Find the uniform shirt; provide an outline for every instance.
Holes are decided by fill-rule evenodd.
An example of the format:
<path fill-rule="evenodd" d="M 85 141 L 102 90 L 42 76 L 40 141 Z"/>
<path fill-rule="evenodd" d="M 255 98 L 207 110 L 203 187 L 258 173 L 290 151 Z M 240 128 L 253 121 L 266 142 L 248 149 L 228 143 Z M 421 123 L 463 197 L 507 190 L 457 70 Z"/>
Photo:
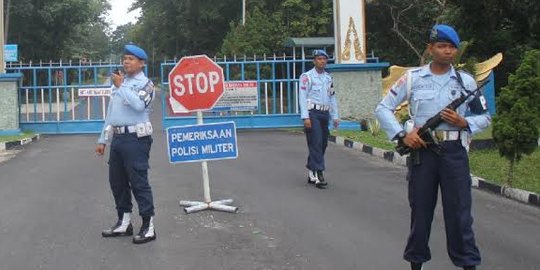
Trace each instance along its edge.
<path fill-rule="evenodd" d="M 309 119 L 309 104 L 315 104 L 329 106 L 331 118 L 334 120 L 339 119 L 339 114 L 338 114 L 336 97 L 332 85 L 332 78 L 328 72 L 318 73 L 316 69 L 314 68 L 300 75 L 299 84 L 299 102 L 302 119 Z"/>
<path fill-rule="evenodd" d="M 421 127 L 430 118 L 438 113 L 454 100 L 458 98 L 465 91 L 459 82 L 453 67 L 446 74 L 438 75 L 432 73 L 429 64 L 422 67 L 413 69 L 405 73 L 392 87 L 386 96 L 378 105 L 375 111 L 376 115 L 389 138 L 393 139 L 403 128 L 396 119 L 394 111 L 397 106 L 407 99 L 407 84 L 408 76 L 412 76 L 411 81 L 411 90 L 409 103 L 411 115 L 415 127 Z M 477 133 L 488 127 L 491 121 L 483 96 L 475 97 L 471 97 L 456 110 L 457 113 L 464 117 L 468 124 L 468 131 L 472 134 Z M 463 81 L 463 85 L 467 90 L 472 91 L 477 88 L 476 82 L 472 76 L 463 72 L 459 72 Z M 460 130 L 460 128 L 449 124 L 443 121 L 436 129 L 441 130 Z"/>
<path fill-rule="evenodd" d="M 105 144 L 107 135 L 105 129 L 108 125 L 115 126 L 130 126 L 142 123 L 149 122 L 150 108 L 151 110 L 150 104 L 154 96 L 154 84 L 141 72 L 133 76 L 126 76 L 119 88 L 113 86 L 106 117 L 104 127 L 99 138 L 98 143 Z"/>

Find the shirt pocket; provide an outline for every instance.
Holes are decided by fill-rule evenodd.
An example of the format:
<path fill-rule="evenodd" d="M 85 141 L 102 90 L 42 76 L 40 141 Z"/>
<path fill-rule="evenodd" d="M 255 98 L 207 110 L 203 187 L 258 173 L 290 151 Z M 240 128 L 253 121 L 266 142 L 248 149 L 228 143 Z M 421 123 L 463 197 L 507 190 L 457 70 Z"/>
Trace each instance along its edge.
<path fill-rule="evenodd" d="M 320 92 L 320 91 L 322 87 L 322 83 L 318 82 L 314 80 L 312 83 L 311 88 L 312 91 L 315 91 Z"/>
<path fill-rule="evenodd" d="M 419 90 L 412 93 L 411 101 L 412 109 L 412 113 L 417 116 L 425 116 L 430 117 L 436 114 L 439 110 L 438 106 L 437 93 L 436 91 L 428 90 Z"/>

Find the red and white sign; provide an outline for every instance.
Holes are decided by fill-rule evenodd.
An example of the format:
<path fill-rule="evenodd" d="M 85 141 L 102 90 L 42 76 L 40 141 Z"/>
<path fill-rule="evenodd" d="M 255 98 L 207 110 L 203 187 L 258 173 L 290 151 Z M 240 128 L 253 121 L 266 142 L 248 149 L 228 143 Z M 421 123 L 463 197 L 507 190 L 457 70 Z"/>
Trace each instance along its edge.
<path fill-rule="evenodd" d="M 169 73 L 169 85 L 170 95 L 169 102 L 174 113 L 183 113 L 195 111 L 202 111 L 212 109 L 223 94 L 224 90 L 224 82 L 223 69 L 204 54 L 195 56 L 183 57 Z"/>

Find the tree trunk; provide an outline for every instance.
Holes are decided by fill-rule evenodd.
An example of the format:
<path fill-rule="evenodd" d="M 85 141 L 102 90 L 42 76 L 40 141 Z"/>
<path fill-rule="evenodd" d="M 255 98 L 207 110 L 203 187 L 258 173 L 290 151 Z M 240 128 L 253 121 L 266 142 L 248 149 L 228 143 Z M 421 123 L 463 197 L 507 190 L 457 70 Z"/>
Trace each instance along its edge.
<path fill-rule="evenodd" d="M 510 162 L 508 171 L 507 180 L 507 185 L 510 187 L 512 187 L 513 178 L 515 163 L 515 156 Z"/>

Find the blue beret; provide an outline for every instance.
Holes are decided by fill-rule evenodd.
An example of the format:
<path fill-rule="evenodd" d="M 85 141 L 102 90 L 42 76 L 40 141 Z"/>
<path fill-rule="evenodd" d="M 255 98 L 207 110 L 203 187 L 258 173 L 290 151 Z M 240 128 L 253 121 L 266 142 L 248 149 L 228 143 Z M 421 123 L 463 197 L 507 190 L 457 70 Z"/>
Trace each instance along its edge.
<path fill-rule="evenodd" d="M 135 45 L 131 44 L 129 44 L 125 46 L 124 50 L 124 54 L 129 55 L 133 55 L 140 59 L 141 60 L 147 60 L 147 55 L 145 51 L 139 47 Z"/>
<path fill-rule="evenodd" d="M 459 47 L 460 41 L 460 39 L 456 31 L 450 26 L 442 24 L 438 24 L 438 25 L 433 26 L 429 38 L 430 42 L 435 42 L 439 41 L 448 42 L 452 43 L 456 48 Z"/>
<path fill-rule="evenodd" d="M 328 55 L 324 50 L 320 49 L 317 49 L 313 51 L 313 57 L 322 56 L 326 57 L 328 60 L 329 56 Z"/>

